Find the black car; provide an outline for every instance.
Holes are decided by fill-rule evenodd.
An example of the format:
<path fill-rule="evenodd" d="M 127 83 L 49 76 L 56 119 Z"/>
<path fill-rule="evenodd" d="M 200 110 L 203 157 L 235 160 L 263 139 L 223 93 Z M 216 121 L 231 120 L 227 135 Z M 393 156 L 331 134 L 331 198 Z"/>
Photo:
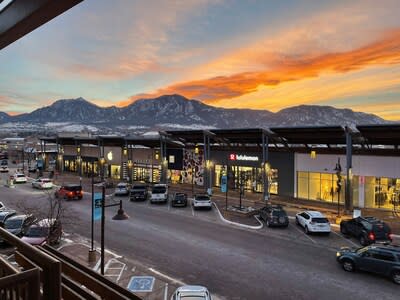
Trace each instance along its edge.
<path fill-rule="evenodd" d="M 14 210 L 4 210 L 0 211 L 0 226 L 4 227 L 4 223 L 8 218 L 13 216 L 16 215 L 17 212 Z"/>
<path fill-rule="evenodd" d="M 140 200 L 145 201 L 148 197 L 148 189 L 146 185 L 142 184 L 133 184 L 130 190 L 129 198 L 130 196 L 130 201 L 135 201 Z"/>
<path fill-rule="evenodd" d="M 348 220 L 343 220 L 340 224 L 340 230 L 342 234 L 356 237 L 359 241 L 361 245 L 365 246 L 374 243 L 390 243 L 392 240 L 392 236 L 390 227 L 384 222 L 376 218 L 372 217 L 358 217 Z"/>
<path fill-rule="evenodd" d="M 347 247 L 341 248 L 336 254 L 337 261 L 341 264 L 344 270 L 350 272 L 357 270 L 360 270 L 374 273 L 389 277 L 397 284 L 400 284 L 400 246 L 388 245 L 372 245 L 356 249 L 351 249 Z"/>
<path fill-rule="evenodd" d="M 267 205 L 260 210 L 260 218 L 265 221 L 266 225 L 269 227 L 275 226 L 288 227 L 289 223 L 289 219 L 286 212 L 283 208 L 282 206 L 276 205 Z"/>
<path fill-rule="evenodd" d="M 186 207 L 187 205 L 187 195 L 188 194 L 184 193 L 177 192 L 176 194 L 175 192 L 173 199 L 171 201 L 171 206 L 175 207 L 177 206 L 181 206 Z"/>

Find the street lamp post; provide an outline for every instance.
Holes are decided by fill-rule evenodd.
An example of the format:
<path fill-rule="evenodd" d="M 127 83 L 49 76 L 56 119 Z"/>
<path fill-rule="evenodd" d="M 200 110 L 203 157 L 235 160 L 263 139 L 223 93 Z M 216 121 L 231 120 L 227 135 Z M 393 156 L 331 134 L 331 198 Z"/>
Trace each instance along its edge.
<path fill-rule="evenodd" d="M 111 219 L 116 220 L 125 220 L 129 218 L 130 217 L 126 214 L 122 208 L 122 200 L 119 201 L 119 203 L 105 204 L 105 185 L 103 181 L 102 187 L 102 191 L 101 212 L 101 257 L 100 261 L 101 275 L 104 275 L 104 252 L 105 254 L 104 246 L 104 242 L 105 220 L 105 208 L 108 207 L 119 206 L 119 208 L 117 214 Z"/>
<path fill-rule="evenodd" d="M 340 162 L 340 158 L 338 158 L 338 161 L 335 166 L 334 171 L 336 171 L 337 181 L 337 191 L 338 195 L 337 210 L 337 215 L 339 218 L 340 214 L 340 199 L 341 185 L 341 181 L 342 177 L 341 174 L 342 168 Z"/>

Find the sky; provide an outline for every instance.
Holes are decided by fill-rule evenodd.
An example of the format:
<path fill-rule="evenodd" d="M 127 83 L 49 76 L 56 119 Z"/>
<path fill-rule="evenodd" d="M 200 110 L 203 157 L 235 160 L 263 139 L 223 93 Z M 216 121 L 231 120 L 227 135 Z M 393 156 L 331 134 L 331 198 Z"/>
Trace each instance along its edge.
<path fill-rule="evenodd" d="M 29 112 L 50 104 L 59 99 L 84 98 L 100 106 L 125 106 L 138 99 L 155 97 L 166 94 L 179 94 L 217 107 L 263 109 L 274 112 L 297 105 L 326 105 L 374 114 L 388 120 L 400 121 L 400 0 L 370 0 L 297 1 L 247 0 L 113 0 L 86 0 L 0 51 L 0 110 L 13 115 Z"/>

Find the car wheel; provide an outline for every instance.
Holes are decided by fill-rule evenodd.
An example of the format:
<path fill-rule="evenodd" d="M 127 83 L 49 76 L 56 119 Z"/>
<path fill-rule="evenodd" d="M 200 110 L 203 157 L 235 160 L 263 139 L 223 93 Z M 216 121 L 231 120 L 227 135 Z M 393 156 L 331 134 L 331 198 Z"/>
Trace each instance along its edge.
<path fill-rule="evenodd" d="M 365 237 L 363 236 L 365 235 L 361 235 L 359 239 L 361 245 L 364 246 L 368 245 L 368 243 Z"/>
<path fill-rule="evenodd" d="M 306 234 L 310 234 L 309 230 L 307 226 L 304 227 L 304 231 Z"/>
<path fill-rule="evenodd" d="M 392 274 L 392 279 L 394 283 L 399 284 L 400 284 L 400 271 L 393 271 Z"/>
<path fill-rule="evenodd" d="M 345 259 L 344 261 L 343 259 L 342 265 L 343 269 L 348 272 L 352 272 L 356 269 L 354 267 L 354 263 L 350 260 L 349 259 Z"/>

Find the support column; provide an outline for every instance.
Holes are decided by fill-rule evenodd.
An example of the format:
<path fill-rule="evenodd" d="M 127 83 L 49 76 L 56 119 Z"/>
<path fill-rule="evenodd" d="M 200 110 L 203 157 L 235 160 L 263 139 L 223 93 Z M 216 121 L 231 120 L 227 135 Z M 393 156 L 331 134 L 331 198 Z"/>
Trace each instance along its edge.
<path fill-rule="evenodd" d="M 264 201 L 268 201 L 270 197 L 269 192 L 269 183 L 268 174 L 269 170 L 268 155 L 268 137 L 264 131 L 262 133 L 262 165 L 263 171 L 262 169 L 263 179 L 263 199 Z"/>
<path fill-rule="evenodd" d="M 352 211 L 353 211 L 353 200 L 352 193 L 353 195 L 352 180 L 352 138 L 350 129 L 346 126 L 346 179 L 345 200 L 345 212 L 348 213 Z"/>

